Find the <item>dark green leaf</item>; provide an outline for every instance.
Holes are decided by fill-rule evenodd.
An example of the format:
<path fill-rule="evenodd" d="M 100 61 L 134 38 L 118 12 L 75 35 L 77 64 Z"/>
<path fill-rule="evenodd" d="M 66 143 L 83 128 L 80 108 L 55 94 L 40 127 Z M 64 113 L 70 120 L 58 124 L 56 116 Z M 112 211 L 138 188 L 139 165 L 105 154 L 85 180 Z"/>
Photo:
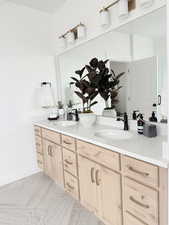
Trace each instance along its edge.
<path fill-rule="evenodd" d="M 91 107 L 98 103 L 96 100 L 95 102 L 91 103 L 90 106 Z"/>

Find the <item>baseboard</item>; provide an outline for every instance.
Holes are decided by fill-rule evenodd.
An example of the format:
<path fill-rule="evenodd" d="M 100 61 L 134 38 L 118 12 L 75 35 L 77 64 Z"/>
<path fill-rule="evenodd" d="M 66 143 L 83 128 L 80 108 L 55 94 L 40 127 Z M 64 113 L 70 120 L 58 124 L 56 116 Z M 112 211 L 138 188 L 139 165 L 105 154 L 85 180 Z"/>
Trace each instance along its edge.
<path fill-rule="evenodd" d="M 27 177 L 37 173 L 41 171 L 40 169 L 36 169 L 29 171 L 19 174 L 15 174 L 14 176 L 14 174 L 11 176 L 3 178 L 0 178 L 0 187 L 1 187 L 5 185 L 10 184 L 19 180 Z"/>

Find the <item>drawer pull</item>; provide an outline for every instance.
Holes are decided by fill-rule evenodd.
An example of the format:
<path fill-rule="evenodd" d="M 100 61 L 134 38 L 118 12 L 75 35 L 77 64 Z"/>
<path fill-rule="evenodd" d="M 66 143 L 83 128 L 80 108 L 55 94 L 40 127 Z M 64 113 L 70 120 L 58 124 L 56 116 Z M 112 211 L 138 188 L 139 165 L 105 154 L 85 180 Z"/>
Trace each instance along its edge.
<path fill-rule="evenodd" d="M 96 175 L 95 173 L 96 179 L 96 183 L 98 187 L 100 184 L 99 174 L 99 170 L 96 170 Z"/>
<path fill-rule="evenodd" d="M 67 187 L 71 189 L 71 190 L 75 190 L 73 189 L 75 188 L 68 183 L 66 183 Z"/>
<path fill-rule="evenodd" d="M 145 177 L 149 176 L 149 173 L 142 172 L 137 170 L 130 166 L 128 166 L 128 169 L 133 172 L 143 176 Z"/>
<path fill-rule="evenodd" d="M 39 160 L 37 160 L 38 164 L 42 164 L 40 165 L 44 164 Z"/>
<path fill-rule="evenodd" d="M 147 209 L 150 208 L 149 205 L 144 204 L 135 199 L 134 199 L 131 195 L 129 199 L 136 204 L 142 207 Z"/>
<path fill-rule="evenodd" d="M 71 162 L 66 159 L 65 162 L 66 164 L 71 165 L 74 163 L 72 162 Z"/>
<path fill-rule="evenodd" d="M 52 146 L 50 145 L 48 145 L 48 155 L 52 157 L 53 156 L 52 151 Z"/>
<path fill-rule="evenodd" d="M 73 144 L 69 142 L 64 140 L 63 143 L 68 144 L 66 145 L 70 145 Z"/>
<path fill-rule="evenodd" d="M 92 168 L 91 169 L 91 182 L 94 183 L 95 183 L 94 174 L 94 170 L 96 169 Z"/>

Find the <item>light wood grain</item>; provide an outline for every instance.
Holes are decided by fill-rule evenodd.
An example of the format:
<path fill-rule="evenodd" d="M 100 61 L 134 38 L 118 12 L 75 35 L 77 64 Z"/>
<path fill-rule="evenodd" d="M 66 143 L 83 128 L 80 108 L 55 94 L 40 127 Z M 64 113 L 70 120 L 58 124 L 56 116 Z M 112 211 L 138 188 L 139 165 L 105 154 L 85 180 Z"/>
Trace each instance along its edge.
<path fill-rule="evenodd" d="M 102 166 L 100 172 L 100 185 L 98 185 L 99 191 L 99 197 L 100 213 L 101 217 L 100 217 L 106 224 L 115 225 L 121 225 L 122 223 L 122 211 L 121 186 L 121 179 L 120 174 L 118 174 Z"/>
<path fill-rule="evenodd" d="M 42 128 L 38 126 L 34 126 L 34 130 L 35 136 L 40 136 L 41 138 L 42 134 Z"/>
<path fill-rule="evenodd" d="M 70 174 L 66 172 L 64 173 L 65 179 L 65 188 L 66 192 L 68 192 L 73 197 L 78 200 L 79 200 L 79 193 L 78 182 L 77 178 L 74 177 Z"/>
<path fill-rule="evenodd" d="M 147 185 L 158 188 L 159 184 L 158 167 L 142 161 L 136 160 L 136 159 L 125 156 L 122 156 L 122 170 L 125 175 Z"/>
<path fill-rule="evenodd" d="M 90 144 L 82 141 L 77 140 L 77 150 L 78 154 L 79 154 L 97 162 L 110 168 L 114 170 L 120 170 L 119 155 L 119 154 L 97 146 L 95 145 Z"/>
<path fill-rule="evenodd" d="M 97 164 L 83 157 L 79 156 L 78 158 L 79 166 L 79 178 L 80 194 L 80 198 L 81 204 L 87 208 L 89 210 L 96 214 L 99 214 L 98 195 L 96 186 L 96 182 L 95 173 L 97 169 L 100 169 L 100 167 L 96 165 Z"/>
<path fill-rule="evenodd" d="M 150 225 L 157 225 L 159 224 L 158 199 L 158 192 L 152 189 L 133 181 L 125 177 L 124 182 L 124 204 L 125 212 L 128 211 L 134 215 L 138 218 L 142 220 L 146 223 Z"/>
<path fill-rule="evenodd" d="M 76 154 L 68 150 L 63 148 L 63 160 L 64 170 L 68 171 L 70 173 L 75 176 L 77 176 L 77 165 Z"/>
<path fill-rule="evenodd" d="M 126 212 L 124 215 L 124 225 L 147 225 L 149 224 L 145 224 L 144 222 L 142 222 L 138 219 L 132 215 Z"/>
<path fill-rule="evenodd" d="M 62 185 L 63 185 L 63 169 L 62 156 L 62 152 L 61 147 L 49 141 L 45 140 L 43 140 L 44 158 L 44 169 L 45 173 L 58 183 Z"/>
<path fill-rule="evenodd" d="M 46 129 L 42 129 L 42 136 L 43 138 L 53 142 L 53 143 L 60 144 L 61 144 L 61 135 L 59 133 Z"/>
<path fill-rule="evenodd" d="M 76 147 L 75 143 L 75 139 L 71 137 L 64 135 L 62 135 L 62 146 L 70 150 L 75 152 Z"/>

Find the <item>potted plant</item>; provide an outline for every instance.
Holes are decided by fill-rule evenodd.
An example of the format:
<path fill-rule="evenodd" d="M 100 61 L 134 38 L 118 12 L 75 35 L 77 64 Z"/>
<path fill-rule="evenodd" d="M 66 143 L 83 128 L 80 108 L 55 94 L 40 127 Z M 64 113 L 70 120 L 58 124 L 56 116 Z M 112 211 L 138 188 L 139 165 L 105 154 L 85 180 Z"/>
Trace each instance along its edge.
<path fill-rule="evenodd" d="M 89 67 L 91 66 L 86 66 L 79 70 L 74 72 L 78 75 L 78 78 L 74 77 L 71 77 L 72 80 L 73 78 L 74 84 L 77 88 L 77 91 L 75 91 L 76 95 L 81 99 L 82 103 L 82 112 L 79 116 L 80 118 L 80 122 L 85 126 L 89 126 L 93 125 L 96 120 L 96 115 L 93 113 L 92 108 L 92 107 L 98 103 L 98 102 L 94 100 L 98 94 L 97 86 L 96 88 L 94 84 L 93 86 L 92 77 L 94 77 L 96 75 L 96 71 L 89 71 Z M 84 73 L 86 69 L 88 73 L 84 74 Z"/>
<path fill-rule="evenodd" d="M 113 70 L 109 71 L 108 67 L 106 67 L 106 65 L 109 60 L 102 61 L 101 59 L 100 61 L 96 58 L 95 58 L 91 60 L 90 65 L 91 66 L 87 66 L 88 72 L 91 73 L 92 73 L 91 82 L 93 87 L 97 88 L 97 90 L 100 96 L 104 99 L 105 103 L 105 107 L 103 111 L 103 115 L 110 115 L 116 117 L 117 115 L 115 108 L 115 106 L 118 102 L 118 99 L 117 99 L 119 91 L 119 90 L 123 87 L 119 85 L 120 83 L 120 79 L 125 73 L 123 72 L 119 74 L 116 75 L 114 71 Z"/>

